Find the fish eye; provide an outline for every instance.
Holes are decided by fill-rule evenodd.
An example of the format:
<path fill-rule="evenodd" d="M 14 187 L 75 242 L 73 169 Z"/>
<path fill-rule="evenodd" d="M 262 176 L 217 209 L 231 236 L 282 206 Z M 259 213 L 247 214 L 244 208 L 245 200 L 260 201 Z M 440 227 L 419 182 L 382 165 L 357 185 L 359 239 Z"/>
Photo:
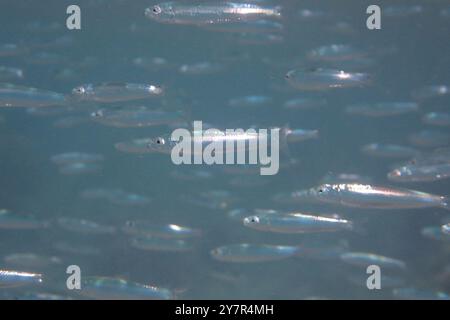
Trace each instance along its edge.
<path fill-rule="evenodd" d="M 134 227 L 135 225 L 134 221 L 126 221 L 125 225 L 128 227 Z"/>
<path fill-rule="evenodd" d="M 154 14 L 160 14 L 162 11 L 160 7 L 161 6 L 155 5 L 152 10 Z"/>
<path fill-rule="evenodd" d="M 77 94 L 81 94 L 85 93 L 85 91 L 84 87 L 80 86 L 81 87 L 77 87 L 73 89 L 73 93 Z"/>
<path fill-rule="evenodd" d="M 93 117 L 102 117 L 103 115 L 103 110 L 98 110 L 91 113 L 92 118 Z"/>
<path fill-rule="evenodd" d="M 321 187 L 318 191 L 320 193 L 322 193 L 324 191 Z"/>
<path fill-rule="evenodd" d="M 252 223 L 259 223 L 259 218 L 256 216 L 252 216 L 249 218 L 249 222 Z"/>
<path fill-rule="evenodd" d="M 159 137 L 159 138 L 156 139 L 156 143 L 162 145 L 166 144 L 165 143 L 165 140 L 164 139 Z"/>

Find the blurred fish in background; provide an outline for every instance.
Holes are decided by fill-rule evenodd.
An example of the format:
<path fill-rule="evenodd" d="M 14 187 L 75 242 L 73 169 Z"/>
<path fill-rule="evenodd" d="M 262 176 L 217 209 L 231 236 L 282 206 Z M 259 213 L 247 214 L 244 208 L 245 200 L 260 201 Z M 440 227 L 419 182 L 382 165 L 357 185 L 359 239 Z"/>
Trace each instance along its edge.
<path fill-rule="evenodd" d="M 450 41 L 450 9 L 446 1 L 377 1 L 381 9 L 381 30 L 367 29 L 366 1 L 319 1 L 261 0 L 207 1 L 79 0 L 81 29 L 69 30 L 65 24 L 67 1 L 4 1 L 0 5 L 0 177 L 4 184 L 0 191 L 0 296 L 4 299 L 50 300 L 81 299 L 449 299 L 450 289 L 450 110 Z M 251 140 L 248 135 L 225 136 L 226 129 L 280 129 L 279 173 L 262 177 L 259 164 L 174 164 L 169 155 L 177 143 L 170 135 L 179 127 L 193 133 L 193 121 L 202 121 L 206 139 L 192 144 L 202 147 L 206 142 Z M 66 269 L 71 264 L 81 269 L 81 290 L 68 290 Z M 367 267 L 375 265 L 381 269 L 380 290 L 367 289 Z"/>

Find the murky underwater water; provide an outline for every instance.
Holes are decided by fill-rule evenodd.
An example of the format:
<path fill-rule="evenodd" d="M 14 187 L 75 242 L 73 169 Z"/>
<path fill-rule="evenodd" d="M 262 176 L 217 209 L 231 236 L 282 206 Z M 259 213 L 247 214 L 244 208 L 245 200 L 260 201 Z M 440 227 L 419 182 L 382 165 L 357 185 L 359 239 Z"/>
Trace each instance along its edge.
<path fill-rule="evenodd" d="M 192 1 L 173 2 L 185 10 L 169 12 L 166 5 L 139 0 L 19 1 L 0 3 L 0 179 L 0 276 L 0 295 L 2 299 L 171 298 L 194 299 L 448 299 L 450 279 L 448 224 L 450 220 L 446 196 L 450 196 L 449 109 L 450 98 L 449 57 L 450 7 L 448 1 L 381 1 L 381 30 L 369 30 L 366 26 L 368 1 L 234 1 L 264 10 L 244 15 L 238 10 L 226 15 L 219 2 L 207 2 L 195 8 Z M 177 128 L 190 128 L 191 121 L 202 121 L 204 128 L 281 129 L 280 171 L 275 175 L 261 176 L 259 165 L 175 165 L 159 146 Z M 81 30 L 68 30 L 66 8 L 73 4 L 79 5 Z M 378 266 L 381 274 L 380 288 L 369 290 L 367 284 L 378 284 L 368 265 Z M 81 290 L 69 290 L 76 282 L 77 270 L 66 273 L 68 266 L 79 266 Z M 315 187 L 316 193 L 292 193 Z M 199 12 L 198 8 L 209 8 L 207 14 Z"/>

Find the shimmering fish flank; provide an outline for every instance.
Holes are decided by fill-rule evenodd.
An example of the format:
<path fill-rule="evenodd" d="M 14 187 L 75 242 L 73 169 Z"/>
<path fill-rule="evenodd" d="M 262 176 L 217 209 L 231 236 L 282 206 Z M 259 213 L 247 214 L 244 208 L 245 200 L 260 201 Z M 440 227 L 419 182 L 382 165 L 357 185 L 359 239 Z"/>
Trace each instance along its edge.
<path fill-rule="evenodd" d="M 11 270 L 0 270 L 0 288 L 17 287 L 29 285 L 34 285 L 43 283 L 42 275 L 41 274 L 26 272 Z"/>
<path fill-rule="evenodd" d="M 209 2 L 201 3 L 177 2 L 175 1 L 162 3 L 146 9 L 145 14 L 148 18 L 159 22 L 179 24 L 208 25 L 206 24 L 225 23 L 252 20 L 264 17 L 282 17 L 279 8 L 272 8 L 260 6 L 256 4 L 227 2 Z"/>
<path fill-rule="evenodd" d="M 210 318 L 215 313 L 251 315 L 279 315 L 276 303 L 227 304 L 226 300 L 281 300 L 450 299 L 450 2 L 379 1 L 371 3 L 354 0 L 295 1 L 291 0 L 81 0 L 66 4 L 55 1 L 0 1 L 0 182 L 0 300 L 180 300 L 168 311 L 177 319 Z M 224 309 L 188 301 L 195 300 L 224 300 Z M 148 308 L 146 316 L 156 317 L 157 308 Z"/>
<path fill-rule="evenodd" d="M 286 201 L 299 202 L 311 200 L 344 206 L 371 209 L 405 209 L 435 207 L 443 208 L 448 210 L 448 200 L 446 197 L 408 189 L 378 186 L 354 183 L 348 184 L 326 184 L 307 190 L 293 192 L 289 196 L 279 195 L 275 196 L 278 201 Z"/>
<path fill-rule="evenodd" d="M 332 217 L 322 216 L 300 213 L 289 213 L 287 214 L 262 214 L 245 217 L 243 221 L 244 226 L 263 231 L 286 233 L 301 233 L 324 232 L 332 232 L 342 230 L 353 230 L 353 225 L 351 221 L 337 217 Z"/>

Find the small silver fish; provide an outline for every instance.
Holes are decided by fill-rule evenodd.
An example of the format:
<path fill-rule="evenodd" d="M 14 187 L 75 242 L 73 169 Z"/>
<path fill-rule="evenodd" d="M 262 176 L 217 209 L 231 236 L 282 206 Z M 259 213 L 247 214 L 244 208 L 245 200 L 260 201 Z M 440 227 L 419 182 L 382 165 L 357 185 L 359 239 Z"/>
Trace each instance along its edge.
<path fill-rule="evenodd" d="M 284 103 L 283 107 L 287 109 L 298 110 L 311 109 L 315 109 L 323 107 L 327 105 L 327 100 L 323 98 L 295 98 L 288 100 Z"/>
<path fill-rule="evenodd" d="M 229 23 L 243 21 L 255 20 L 267 17 L 281 17 L 280 7 L 263 7 L 257 4 L 228 2 L 191 3 L 173 1 L 158 4 L 145 10 L 145 16 L 157 22 L 175 24 L 204 25 L 222 23 Z"/>
<path fill-rule="evenodd" d="M 335 173 L 331 172 L 327 174 L 320 180 L 322 184 L 331 184 L 348 183 L 352 183 L 367 184 L 371 183 L 372 179 L 370 177 L 359 175 L 361 174 L 355 173 L 350 173 L 346 172 L 342 173 Z"/>
<path fill-rule="evenodd" d="M 124 110 L 111 110 L 101 109 L 96 111 L 91 114 L 91 119 L 94 121 L 104 125 L 119 128 L 146 127 L 164 125 L 171 125 L 182 124 L 187 121 L 183 112 L 179 111 L 170 112 L 166 111 L 153 110 L 143 107 L 139 108 L 128 108 Z"/>
<path fill-rule="evenodd" d="M 277 33 L 283 31 L 284 27 L 280 22 L 274 21 L 266 19 L 257 19 L 259 20 L 243 21 L 232 22 L 225 24 L 209 24 L 204 26 L 207 30 L 224 32 L 239 33 L 249 33 L 264 34 Z"/>
<path fill-rule="evenodd" d="M 119 151 L 127 153 L 134 153 L 138 154 L 151 153 L 153 152 L 152 149 L 148 148 L 149 144 L 159 141 L 152 138 L 137 138 L 139 139 L 135 139 L 128 141 L 124 141 L 115 143 L 114 147 Z M 160 137 L 160 142 L 165 142 L 164 138 Z"/>
<path fill-rule="evenodd" d="M 397 288 L 393 290 L 393 296 L 399 299 L 422 300 L 449 300 L 450 296 L 444 292 L 438 291 L 432 291 L 410 287 L 405 287 L 403 288 Z"/>
<path fill-rule="evenodd" d="M 177 225 L 177 224 L 158 225 L 149 221 L 131 220 L 126 222 L 124 226 L 122 227 L 122 231 L 127 234 L 137 236 L 152 236 L 162 238 L 188 238 L 198 236 L 202 233 L 200 230 L 191 228 L 186 226 Z"/>
<path fill-rule="evenodd" d="M 0 66 L 0 81 L 5 81 L 22 79 L 23 77 L 23 70 L 18 68 L 8 67 L 4 66 Z"/>
<path fill-rule="evenodd" d="M 397 182 L 429 182 L 441 180 L 450 178 L 450 163 L 444 163 L 442 164 L 434 164 L 428 165 L 424 164 L 410 165 L 400 167 L 393 170 L 389 172 L 387 176 L 389 180 Z"/>
<path fill-rule="evenodd" d="M 184 64 L 180 66 L 178 70 L 181 74 L 190 75 L 200 75 L 211 74 L 219 72 L 223 70 L 223 66 L 219 64 L 205 61 L 206 62 L 199 62 L 191 64 Z"/>
<path fill-rule="evenodd" d="M 421 131 L 411 134 L 409 140 L 415 145 L 421 147 L 442 147 L 447 146 L 450 142 L 450 136 L 445 132 L 434 130 L 421 130 Z"/>
<path fill-rule="evenodd" d="M 384 8 L 383 12 L 387 17 L 392 18 L 399 18 L 408 17 L 416 15 L 418 15 L 424 12 L 424 7 L 420 5 L 410 5 L 412 4 L 404 5 L 400 4 L 396 4 L 394 5 L 389 5 Z"/>
<path fill-rule="evenodd" d="M 406 283 L 405 279 L 399 276 L 393 276 L 384 274 L 386 273 L 381 273 L 380 281 L 382 288 L 397 288 L 402 286 Z M 367 288 L 367 276 L 364 274 L 356 272 L 357 273 L 353 272 L 346 278 L 353 284 L 362 287 Z"/>
<path fill-rule="evenodd" d="M 313 60 L 320 61 L 340 61 L 351 60 L 363 57 L 367 54 L 350 45 L 342 44 L 332 44 L 328 45 L 319 47 L 312 50 L 308 53 L 308 58 Z"/>
<path fill-rule="evenodd" d="M 432 112 L 425 115 L 424 115 L 422 119 L 424 123 L 431 125 L 442 126 L 450 126 L 450 113 L 438 112 Z"/>
<path fill-rule="evenodd" d="M 298 246 L 281 245 L 259 244 L 240 243 L 240 244 L 225 245 L 211 250 L 210 254 L 215 259 L 222 262 L 239 263 L 255 263 L 281 260 L 293 257 L 299 257 L 323 260 L 334 259 L 338 258 L 342 254 L 343 246 L 335 246 L 327 247 L 322 245 L 318 246 L 317 245 L 309 246 L 302 245 Z"/>
<path fill-rule="evenodd" d="M 0 107 L 23 107 L 27 108 L 32 107 L 40 107 L 61 106 L 66 103 L 66 99 L 64 95 L 55 92 L 39 89 L 9 84 L 0 84 Z"/>
<path fill-rule="evenodd" d="M 61 217 L 57 219 L 58 225 L 63 229 L 68 231 L 73 232 L 84 234 L 102 235 L 107 234 L 113 234 L 116 232 L 116 228 L 112 226 L 104 225 L 98 223 L 93 221 L 83 219 L 79 219 L 67 217 Z"/>
<path fill-rule="evenodd" d="M 450 237 L 448 233 L 446 235 L 444 226 L 428 226 L 423 228 L 422 228 L 421 232 L 422 236 L 432 240 L 443 241 L 450 241 Z"/>
<path fill-rule="evenodd" d="M 142 237 L 136 237 L 131 240 L 131 246 L 137 249 L 148 251 L 176 252 L 185 252 L 192 251 L 194 247 L 190 241 L 182 239 L 162 237 L 148 236 Z"/>
<path fill-rule="evenodd" d="M 70 163 L 60 166 L 59 169 L 59 173 L 66 175 L 73 175 L 84 174 L 95 173 L 101 170 L 101 166 L 97 164 L 93 163 L 77 162 L 72 162 L 74 163 Z"/>
<path fill-rule="evenodd" d="M 0 270 L 0 288 L 21 287 L 19 286 L 42 284 L 43 280 L 42 274 L 28 272 L 24 272 L 12 270 Z"/>
<path fill-rule="evenodd" d="M 126 206 L 144 206 L 150 203 L 152 199 L 143 195 L 136 194 L 125 191 L 121 189 L 110 188 L 92 188 L 84 190 L 81 194 L 81 197 L 87 199 L 103 199 L 108 201 L 113 204 L 121 205 Z"/>
<path fill-rule="evenodd" d="M 415 112 L 419 110 L 418 104 L 414 102 L 380 102 L 382 103 L 368 104 L 361 104 L 353 105 L 346 107 L 345 112 L 354 115 L 358 115 L 372 117 L 383 117 L 394 116 L 412 112 Z"/>
<path fill-rule="evenodd" d="M 79 152 L 67 152 L 59 154 L 53 155 L 50 159 L 52 162 L 58 165 L 64 165 L 74 163 L 87 163 L 103 161 L 104 160 L 104 156 L 100 154 L 89 153 Z"/>
<path fill-rule="evenodd" d="M 370 144 L 364 145 L 361 149 L 363 153 L 371 156 L 385 158 L 410 158 L 415 156 L 419 154 L 419 151 L 413 148 L 406 146 L 392 144 L 376 143 L 372 143 Z"/>
<path fill-rule="evenodd" d="M 342 230 L 353 230 L 353 225 L 351 221 L 337 217 L 330 217 L 299 213 L 291 213 L 289 214 L 262 214 L 245 217 L 243 220 L 243 225 L 247 227 L 262 231 L 285 233 L 300 233 L 323 232 L 332 232 Z"/>
<path fill-rule="evenodd" d="M 302 90 L 310 90 L 312 91 L 327 90 L 335 88 L 342 88 L 361 87 L 370 84 L 371 80 L 370 75 L 366 73 L 348 72 L 342 70 L 319 68 L 309 70 L 305 70 L 295 69 L 288 72 L 285 77 L 288 83 L 295 88 Z"/>
<path fill-rule="evenodd" d="M 262 244 L 251 244 L 243 243 L 239 244 L 229 245 L 216 248 L 211 251 L 211 254 L 214 259 L 224 262 L 245 263 L 254 263 L 281 260 L 294 256 L 300 251 L 299 247 L 293 246 L 274 245 Z"/>
<path fill-rule="evenodd" d="M 104 300 L 123 300 L 127 299 L 138 300 L 165 300 L 174 298 L 174 293 L 168 289 L 159 287 L 146 285 L 125 280 L 120 278 L 102 277 L 84 277 L 81 285 L 82 289 L 78 292 L 82 295 L 90 298 Z"/>
<path fill-rule="evenodd" d="M 72 98 L 81 101 L 90 101 L 104 103 L 120 102 L 145 99 L 160 96 L 165 92 L 162 87 L 157 85 L 147 84 L 123 83 L 103 83 L 98 85 L 88 84 L 80 85 L 72 90 Z"/>
<path fill-rule="evenodd" d="M 435 85 L 431 85 L 423 87 L 413 92 L 412 97 L 418 100 L 422 100 L 441 97 L 445 96 L 449 94 L 450 94 L 450 86 L 441 84 L 442 85 L 438 85 L 436 83 Z"/>
<path fill-rule="evenodd" d="M 281 194 L 274 197 L 280 201 L 286 200 L 292 202 L 301 202 L 307 200 L 312 200 L 332 204 L 336 204 L 349 207 L 372 209 L 406 209 L 436 207 L 443 208 L 449 210 L 449 201 L 447 197 L 427 193 L 408 189 L 377 186 L 365 184 L 324 184 L 317 187 L 302 191 L 296 191 L 287 196 Z"/>
<path fill-rule="evenodd" d="M 393 269 L 400 269 L 402 270 L 406 268 L 406 264 L 403 261 L 396 259 L 375 254 L 371 253 L 357 252 L 348 252 L 341 255 L 341 260 L 352 265 L 366 267 L 374 264 L 380 266 L 380 268 Z"/>
<path fill-rule="evenodd" d="M 44 292 L 28 292 L 17 298 L 20 300 L 59 300 L 57 301 L 66 300 L 73 300 L 73 298 L 67 296 L 56 294 Z"/>
<path fill-rule="evenodd" d="M 13 253 L 15 254 L 10 254 L 4 257 L 3 261 L 7 264 L 15 267 L 26 268 L 30 268 L 37 269 L 46 268 L 52 265 L 57 265 L 62 263 L 62 260 L 60 258 L 53 256 L 46 256 L 40 255 L 33 253 Z"/>
<path fill-rule="evenodd" d="M 260 95 L 248 95 L 250 96 L 246 96 L 234 98 L 230 99 L 228 103 L 231 107 L 250 107 L 266 105 L 272 101 L 272 98 L 268 96 Z"/>
<path fill-rule="evenodd" d="M 14 213 L 9 210 L 5 209 L 0 209 L 0 229 L 15 230 L 31 230 L 45 228 L 49 226 L 49 223 L 44 221 L 39 220 L 32 217 L 19 215 Z"/>

